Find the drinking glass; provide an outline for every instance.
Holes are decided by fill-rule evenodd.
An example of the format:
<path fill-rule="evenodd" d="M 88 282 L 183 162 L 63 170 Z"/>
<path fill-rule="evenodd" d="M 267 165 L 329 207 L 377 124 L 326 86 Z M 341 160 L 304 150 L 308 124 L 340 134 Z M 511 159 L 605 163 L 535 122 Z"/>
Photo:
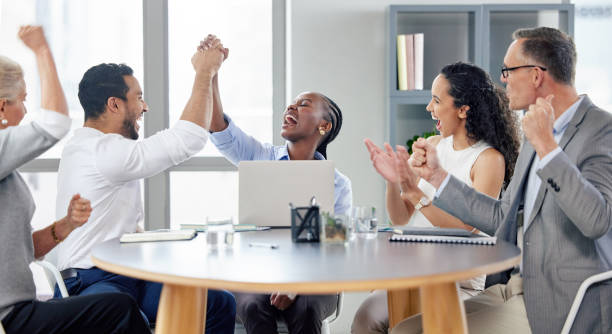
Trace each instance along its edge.
<path fill-rule="evenodd" d="M 356 235 L 362 238 L 368 239 L 372 239 L 376 238 L 378 230 L 378 222 L 376 216 L 376 211 L 375 207 L 369 206 L 355 206 L 353 210 L 352 218 L 354 222 L 354 226 Z"/>
<path fill-rule="evenodd" d="M 210 248 L 215 248 L 232 247 L 233 243 L 234 230 L 233 225 L 233 220 L 231 217 L 218 219 L 207 217 L 206 220 L 206 225 L 207 243 Z"/>

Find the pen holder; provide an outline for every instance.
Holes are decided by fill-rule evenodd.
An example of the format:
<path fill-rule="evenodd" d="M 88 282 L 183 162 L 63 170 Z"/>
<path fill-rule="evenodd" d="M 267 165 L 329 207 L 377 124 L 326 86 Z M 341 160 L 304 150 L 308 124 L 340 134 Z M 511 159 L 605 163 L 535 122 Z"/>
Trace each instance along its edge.
<path fill-rule="evenodd" d="M 319 242 L 320 238 L 320 224 L 319 205 L 311 205 L 313 206 L 291 208 L 291 226 L 292 242 Z"/>

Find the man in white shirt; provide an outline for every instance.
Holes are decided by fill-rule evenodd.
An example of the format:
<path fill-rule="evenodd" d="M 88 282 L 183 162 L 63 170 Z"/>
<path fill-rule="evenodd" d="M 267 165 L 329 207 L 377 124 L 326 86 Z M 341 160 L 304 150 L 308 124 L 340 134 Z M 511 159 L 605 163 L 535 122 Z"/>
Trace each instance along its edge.
<path fill-rule="evenodd" d="M 79 99 L 85 113 L 84 127 L 76 130 L 74 135 L 65 145 L 58 172 L 57 214 L 61 215 L 71 194 L 78 193 L 91 200 L 92 212 L 88 225 L 72 233 L 59 247 L 58 264 L 70 295 L 85 295 L 106 292 L 125 292 L 133 297 L 148 320 L 153 323 L 156 317 L 162 284 L 130 278 L 106 272 L 95 267 L 90 259 L 91 250 L 97 244 L 120 236 L 124 233 L 136 232 L 138 223 L 143 217 L 139 179 L 152 176 L 186 160 L 201 150 L 207 141 L 212 112 L 212 89 L 211 82 L 228 52 L 215 37 L 207 45 L 201 46 L 191 59 L 195 72 L 195 78 L 191 95 L 179 121 L 171 128 L 159 132 L 140 141 L 135 141 L 138 137 L 139 121 L 149 108 L 143 99 L 143 92 L 131 69 L 125 64 L 101 64 L 88 69 L 79 85 Z M 209 290 L 206 323 L 206 330 L 215 333 L 233 333 L 235 318 L 235 300 L 229 292 Z"/>

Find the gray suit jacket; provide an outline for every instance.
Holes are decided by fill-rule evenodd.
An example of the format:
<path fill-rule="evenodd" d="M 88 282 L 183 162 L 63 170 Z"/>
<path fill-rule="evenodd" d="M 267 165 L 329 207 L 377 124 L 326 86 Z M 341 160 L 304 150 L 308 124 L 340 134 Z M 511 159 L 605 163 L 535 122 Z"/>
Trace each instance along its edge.
<path fill-rule="evenodd" d="M 612 114 L 596 107 L 586 95 L 564 133 L 559 145 L 563 151 L 537 173 L 542 180 L 531 217 L 524 217 L 531 222 L 524 233 L 523 262 L 523 277 L 524 297 L 528 319 L 533 333 L 559 333 L 581 282 L 591 275 L 603 271 L 603 267 L 595 247 L 595 240 L 606 234 L 612 225 Z M 516 243 L 518 207 L 523 203 L 524 189 L 529 171 L 536 152 L 528 141 L 524 140 L 511 181 L 501 199 L 497 200 L 477 192 L 457 179 L 452 177 L 434 204 L 479 229 L 509 242 Z M 612 284 L 604 283 L 589 289 L 573 327 L 573 333 L 612 333 Z"/>

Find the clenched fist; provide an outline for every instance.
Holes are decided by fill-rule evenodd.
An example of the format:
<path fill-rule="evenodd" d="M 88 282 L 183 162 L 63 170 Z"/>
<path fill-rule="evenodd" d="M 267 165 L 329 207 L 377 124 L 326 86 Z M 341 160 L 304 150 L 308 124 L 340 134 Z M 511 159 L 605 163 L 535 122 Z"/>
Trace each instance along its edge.
<path fill-rule="evenodd" d="M 35 53 L 48 49 L 48 44 L 45 38 L 43 28 L 40 26 L 34 26 L 27 25 L 19 28 L 18 37 L 22 40 L 25 45 Z"/>
<path fill-rule="evenodd" d="M 79 194 L 75 194 L 72 198 L 69 205 L 67 212 L 67 216 L 64 218 L 68 224 L 70 226 L 74 229 L 81 226 L 86 222 L 87 222 L 91 214 L 92 209 L 91 206 L 90 201 L 84 198 L 81 198 Z"/>
<path fill-rule="evenodd" d="M 555 149 L 558 145 L 554 139 L 553 130 L 555 115 L 552 101 L 555 95 L 550 95 L 545 98 L 538 98 L 535 104 L 530 105 L 527 112 L 522 120 L 522 125 L 523 131 L 527 139 L 531 143 L 540 159 Z"/>

